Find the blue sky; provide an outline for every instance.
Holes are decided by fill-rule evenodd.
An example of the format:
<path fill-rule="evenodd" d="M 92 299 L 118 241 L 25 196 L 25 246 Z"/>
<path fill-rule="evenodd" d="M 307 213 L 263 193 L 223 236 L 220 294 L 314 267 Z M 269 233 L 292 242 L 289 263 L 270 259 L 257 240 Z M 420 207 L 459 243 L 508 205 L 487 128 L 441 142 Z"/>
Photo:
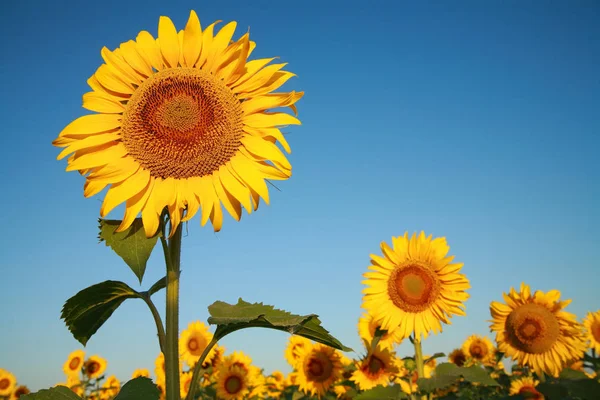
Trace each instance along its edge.
<path fill-rule="evenodd" d="M 318 313 L 326 328 L 348 346 L 361 349 L 355 326 L 360 315 L 362 280 L 371 253 L 380 254 L 379 243 L 410 230 L 445 237 L 472 284 L 466 317 L 458 317 L 438 336 L 424 342 L 425 352 L 450 351 L 472 333 L 488 334 L 489 303 L 523 281 L 540 290 L 558 289 L 574 302 L 566 309 L 581 316 L 600 307 L 598 240 L 600 185 L 600 27 L 598 2 L 472 1 L 449 2 L 341 1 L 171 1 L 94 1 L 3 2 L 0 11 L 0 40 L 4 55 L 0 68 L 3 96 L 0 111 L 3 123 L 1 169 L 3 174 L 0 300 L 0 367 L 12 371 L 20 382 L 38 390 L 64 380 L 61 368 L 69 352 L 81 348 L 58 317 L 64 301 L 84 287 L 109 279 L 122 280 L 141 290 L 165 274 L 160 250 L 152 254 L 142 288 L 120 259 L 97 240 L 97 222 L 102 195 L 84 200 L 82 176 L 66 172 L 51 142 L 69 122 L 88 111 L 81 108 L 81 95 L 89 90 L 85 82 L 101 62 L 100 51 L 104 45 L 112 49 L 145 29 L 156 35 L 159 15 L 169 15 L 179 29 L 184 26 L 191 8 L 196 10 L 204 26 L 216 20 L 238 21 L 237 38 L 250 27 L 251 38 L 258 43 L 253 58 L 279 56 L 297 76 L 283 88 L 307 92 L 298 105 L 302 126 L 288 128 L 294 176 L 271 191 L 272 203 L 238 223 L 228 217 L 220 234 L 199 226 L 198 217 L 189 224 L 182 248 L 181 327 L 194 320 L 206 321 L 212 301 L 261 301 L 299 314 Z M 108 359 L 108 373 L 126 381 L 135 368 L 153 368 L 158 349 L 152 318 L 142 302 L 133 300 L 125 303 L 88 343 L 87 355 L 98 354 Z M 223 341 L 228 351 L 243 350 L 268 373 L 276 369 L 289 371 L 282 354 L 289 335 L 277 331 L 251 330 L 234 333 Z M 411 354 L 409 342 L 398 347 L 401 355 Z M 163 293 L 155 297 L 161 311 Z M 109 216 L 121 218 L 122 207 Z"/>

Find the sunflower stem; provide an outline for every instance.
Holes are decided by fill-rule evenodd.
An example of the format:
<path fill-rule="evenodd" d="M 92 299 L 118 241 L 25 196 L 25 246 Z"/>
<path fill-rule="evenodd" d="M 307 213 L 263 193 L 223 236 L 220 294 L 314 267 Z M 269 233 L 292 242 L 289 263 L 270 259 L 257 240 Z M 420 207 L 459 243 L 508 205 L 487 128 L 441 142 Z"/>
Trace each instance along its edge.
<path fill-rule="evenodd" d="M 179 290 L 180 262 L 182 231 L 180 224 L 175 231 L 171 233 L 171 237 L 168 241 L 165 251 L 165 258 L 167 273 L 166 300 L 166 333 L 165 354 L 166 394 L 166 400 L 180 400 L 179 350 L 178 345 L 179 334 L 178 330 L 179 318 Z M 164 235 L 161 239 L 164 243 Z"/>
<path fill-rule="evenodd" d="M 213 337 L 202 353 L 194 368 L 192 378 L 187 396 L 186 395 L 186 400 L 191 400 L 195 398 L 195 394 L 196 390 L 199 385 L 201 376 L 200 373 L 203 364 L 207 356 L 212 348 L 217 344 L 217 340 Z"/>
<path fill-rule="evenodd" d="M 420 338 L 415 337 L 414 340 L 415 356 L 415 360 L 417 368 L 418 378 L 424 378 L 424 362 L 423 358 L 421 342 Z M 420 400 L 427 400 L 427 395 L 422 395 Z"/>

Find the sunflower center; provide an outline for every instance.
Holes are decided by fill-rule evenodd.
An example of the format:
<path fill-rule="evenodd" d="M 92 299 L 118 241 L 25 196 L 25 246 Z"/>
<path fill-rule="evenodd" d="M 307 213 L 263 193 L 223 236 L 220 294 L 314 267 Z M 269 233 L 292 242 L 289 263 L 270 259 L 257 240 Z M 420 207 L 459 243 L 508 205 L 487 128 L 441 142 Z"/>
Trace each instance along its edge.
<path fill-rule="evenodd" d="M 470 346 L 469 350 L 473 358 L 477 359 L 481 359 L 485 357 L 487 354 L 487 346 L 485 346 L 480 343 L 474 343 Z"/>
<path fill-rule="evenodd" d="M 510 314 L 506 320 L 505 327 L 508 338 L 512 345 L 519 350 L 532 354 L 541 354 L 551 349 L 558 338 L 560 334 L 560 328 L 557 320 L 550 310 L 540 305 L 534 303 L 530 303 L 518 307 Z"/>
<path fill-rule="evenodd" d="M 74 370 L 78 369 L 79 366 L 81 362 L 81 360 L 79 357 L 75 357 L 70 361 L 69 365 L 69 369 Z"/>
<path fill-rule="evenodd" d="M 18 399 L 22 396 L 30 393 L 30 390 L 25 386 L 21 386 L 15 390 L 14 395 L 15 398 Z"/>
<path fill-rule="evenodd" d="M 241 106 L 239 101 L 225 84 L 204 71 L 190 68 L 164 69 L 146 79 L 136 90 L 128 101 L 123 116 L 121 131 L 123 142 L 130 155 L 155 177 L 180 179 L 210 175 L 234 156 L 241 145 L 243 123 Z"/>
<path fill-rule="evenodd" d="M 384 369 L 385 365 L 383 361 L 378 358 L 372 355 L 367 366 L 368 373 L 372 375 L 376 375 L 381 371 Z"/>
<path fill-rule="evenodd" d="M 199 345 L 197 339 L 193 338 L 188 341 L 188 348 L 190 351 L 194 351 L 198 349 L 199 347 Z"/>
<path fill-rule="evenodd" d="M 326 380 L 331 376 L 333 369 L 333 365 L 331 361 L 325 356 L 318 355 L 310 358 L 306 366 L 305 371 L 308 379 L 312 381 L 318 382 L 322 382 Z"/>
<path fill-rule="evenodd" d="M 100 364 L 98 362 L 94 361 L 89 361 L 86 366 L 86 370 L 87 374 L 93 374 L 97 372 L 100 368 Z"/>
<path fill-rule="evenodd" d="M 242 387 L 242 383 L 241 379 L 237 376 L 230 376 L 226 378 L 224 386 L 228 394 L 234 394 L 238 393 L 241 389 Z"/>
<path fill-rule="evenodd" d="M 463 351 L 457 350 L 459 351 L 453 352 L 450 355 L 451 362 L 452 362 L 457 365 L 457 366 L 462 367 L 466 361 L 466 357 Z"/>
<path fill-rule="evenodd" d="M 536 400 L 543 399 L 543 397 L 534 387 L 530 386 L 524 386 L 520 389 L 518 394 L 522 395 L 524 399 L 534 399 Z"/>
<path fill-rule="evenodd" d="M 591 326 L 591 332 L 594 339 L 598 342 L 600 342 L 600 321 L 594 321 Z"/>
<path fill-rule="evenodd" d="M 388 284 L 388 292 L 393 303 L 405 312 L 416 313 L 426 310 L 435 300 L 438 296 L 440 291 L 440 284 L 438 279 L 435 274 L 426 264 L 412 260 L 407 263 L 399 266 L 393 271 Z"/>
<path fill-rule="evenodd" d="M 0 390 L 4 390 L 8 388 L 10 384 L 10 380 L 6 378 L 2 378 L 4 379 L 0 379 Z"/>

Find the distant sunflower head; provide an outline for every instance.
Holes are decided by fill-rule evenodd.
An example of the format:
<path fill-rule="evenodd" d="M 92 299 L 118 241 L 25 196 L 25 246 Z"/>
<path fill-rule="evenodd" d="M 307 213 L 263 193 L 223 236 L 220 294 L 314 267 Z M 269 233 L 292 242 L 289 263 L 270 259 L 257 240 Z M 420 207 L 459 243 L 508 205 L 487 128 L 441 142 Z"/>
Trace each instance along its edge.
<path fill-rule="evenodd" d="M 214 351 L 211 358 L 207 357 L 206 357 L 202 367 L 206 369 L 210 367 L 211 367 L 216 370 L 219 364 L 223 361 L 224 355 L 224 354 L 226 350 L 224 346 L 216 345 L 213 347 Z"/>
<path fill-rule="evenodd" d="M 467 358 L 470 358 L 485 365 L 492 365 L 495 361 L 495 347 L 489 338 L 476 335 L 470 335 L 462 345 L 462 349 Z"/>
<path fill-rule="evenodd" d="M 136 369 L 132 374 L 131 380 L 132 379 L 134 379 L 138 377 L 145 377 L 149 378 L 150 376 L 150 371 L 147 369 Z"/>
<path fill-rule="evenodd" d="M 91 356 L 85 361 L 83 366 L 85 375 L 90 379 L 96 379 L 103 375 L 106 369 L 107 365 L 107 361 L 103 358 L 96 355 Z"/>
<path fill-rule="evenodd" d="M 300 357 L 300 352 L 304 349 L 312 345 L 311 341 L 301 336 L 291 335 L 289 338 L 288 343 L 285 350 L 284 355 L 289 364 L 294 368 Z"/>
<path fill-rule="evenodd" d="M 192 371 L 188 371 L 186 372 L 182 372 L 180 375 L 180 395 L 183 400 L 187 395 L 191 386 L 193 376 L 193 372 Z"/>
<path fill-rule="evenodd" d="M 13 393 L 13 398 L 10 400 L 13 400 L 18 399 L 27 394 L 30 394 L 31 392 L 27 386 L 21 385 L 16 388 Z"/>
<path fill-rule="evenodd" d="M 531 377 L 524 377 L 522 378 L 513 380 L 510 385 L 509 394 L 512 395 L 521 395 L 524 399 L 539 400 L 543 400 L 544 396 L 536 390 L 536 386 L 540 383 Z"/>
<path fill-rule="evenodd" d="M 249 372 L 246 370 L 235 365 L 224 362 L 219 368 L 216 380 L 216 389 L 218 398 L 225 400 L 242 400 L 250 393 Z"/>
<path fill-rule="evenodd" d="M 275 58 L 247 60 L 256 46 L 247 33 L 236 41 L 231 41 L 237 24 L 231 21 L 214 35 L 215 22 L 203 30 L 195 12 L 191 11 L 185 29 L 178 31 L 168 17 L 160 17 L 157 39 L 145 30 L 112 51 L 104 47 L 101 52 L 104 62 L 87 82 L 93 90 L 83 95 L 83 107 L 96 113 L 79 117 L 64 128 L 52 144 L 65 149 L 58 155 L 59 159 L 69 156 L 67 171 L 77 170 L 87 176 L 83 194 L 89 198 L 109 186 L 99 214 L 104 217 L 119 204 L 125 203 L 125 215 L 118 231 L 126 230 L 141 211 L 145 234 L 150 237 L 157 231 L 162 210 L 167 207 L 173 227 L 190 219 L 201 209 L 201 222 L 203 226 L 210 218 L 215 232 L 221 229 L 223 214 L 221 205 L 237 220 L 241 219 L 242 207 L 249 213 L 257 209 L 260 197 L 269 204 L 269 195 L 265 180 L 285 180 L 291 176 L 291 165 L 276 143 L 289 153 L 290 149 L 280 130 L 284 126 L 301 123 L 293 116 L 275 109 L 287 107 L 296 112 L 295 103 L 303 96 L 302 92 L 274 92 L 295 74 L 283 70 L 285 63 L 270 64 Z"/>
<path fill-rule="evenodd" d="M 16 379 L 14 375 L 10 372 L 2 369 L 0 369 L 0 396 L 10 396 L 14 390 L 16 386 Z"/>
<path fill-rule="evenodd" d="M 359 335 L 362 339 L 370 343 L 371 343 L 375 335 L 377 328 L 381 328 L 381 324 L 370 314 L 363 314 L 359 319 L 358 327 Z M 392 350 L 394 346 L 402 342 L 401 334 L 399 328 L 388 330 L 380 339 L 377 345 L 384 349 L 388 349 Z"/>
<path fill-rule="evenodd" d="M 298 371 L 297 382 L 301 390 L 314 396 L 320 397 L 324 395 L 341 376 L 343 368 L 338 351 L 328 346 L 318 343 L 304 348 L 299 353 L 299 360 L 296 367 Z"/>
<path fill-rule="evenodd" d="M 251 373 L 252 360 L 250 356 L 241 351 L 237 351 L 232 353 L 224 358 L 224 363 L 229 365 L 238 367 L 243 369 L 249 373 Z"/>
<path fill-rule="evenodd" d="M 392 237 L 393 248 L 383 241 L 380 245 L 384 256 L 371 255 L 372 264 L 364 275 L 368 279 L 362 282 L 368 286 L 363 291 L 363 307 L 380 323 L 383 329 L 389 330 L 398 329 L 400 338 L 407 338 L 413 333 L 418 340 L 422 335 L 426 338 L 431 331 L 437 333 L 442 331 L 441 322 L 450 323 L 449 318 L 453 315 L 465 315 L 463 303 L 470 297 L 465 291 L 470 287 L 469 282 L 465 276 L 459 273 L 463 263 L 452 263 L 453 256 L 447 256 L 449 249 L 444 238 L 425 237 L 424 231 L 409 238 L 408 232 L 402 237 Z"/>
<path fill-rule="evenodd" d="M 462 367 L 465 363 L 467 359 L 467 357 L 465 353 L 462 348 L 457 348 L 459 349 L 455 349 L 449 354 L 448 358 L 450 362 L 460 367 Z"/>
<path fill-rule="evenodd" d="M 200 321 L 196 321 L 189 324 L 187 328 L 181 332 L 179 343 L 181 358 L 187 363 L 190 368 L 193 368 L 205 349 L 212 339 L 212 335 L 205 324 Z M 207 356 L 209 359 L 213 357 L 215 353 L 215 348 L 213 347 Z"/>
<path fill-rule="evenodd" d="M 112 399 L 118 394 L 121 387 L 120 382 L 113 374 L 107 378 L 102 387 L 103 389 L 100 396 L 103 399 Z"/>
<path fill-rule="evenodd" d="M 65 375 L 70 376 L 78 376 L 84 364 L 85 352 L 81 350 L 76 350 L 69 354 L 66 362 L 64 363 L 63 368 Z"/>
<path fill-rule="evenodd" d="M 532 368 L 538 375 L 542 372 L 556 377 L 564 367 L 574 360 L 581 359 L 585 350 L 585 343 L 581 331 L 581 326 L 577 323 L 575 315 L 562 310 L 571 302 L 570 300 L 560 301 L 560 291 L 552 290 L 546 293 L 538 290 L 532 296 L 529 285 L 522 283 L 519 293 L 512 288 L 509 293 L 503 295 L 506 303 L 492 302 L 490 307 L 492 318 L 491 330 L 495 332 L 499 351 L 512 358 L 522 366 L 526 365 Z"/>
<path fill-rule="evenodd" d="M 594 349 L 597 354 L 600 354 L 600 310 L 593 313 L 589 312 L 583 322 L 583 324 L 585 331 L 585 336 L 588 342 L 589 348 Z"/>
<path fill-rule="evenodd" d="M 387 386 L 389 384 L 391 377 L 399 372 L 394 354 L 388 349 L 377 346 L 377 348 L 371 354 L 366 356 L 358 363 L 357 368 L 353 373 L 351 378 L 361 390 L 368 390 L 379 385 Z"/>

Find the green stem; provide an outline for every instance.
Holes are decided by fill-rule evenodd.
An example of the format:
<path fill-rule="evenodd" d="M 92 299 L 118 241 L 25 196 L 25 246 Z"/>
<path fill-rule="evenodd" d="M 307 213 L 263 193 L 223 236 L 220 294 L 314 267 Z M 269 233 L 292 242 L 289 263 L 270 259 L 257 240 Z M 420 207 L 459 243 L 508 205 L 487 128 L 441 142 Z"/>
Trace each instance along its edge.
<path fill-rule="evenodd" d="M 424 371 L 424 363 L 420 338 L 415 337 L 414 340 L 415 356 L 415 360 L 417 367 L 418 378 L 425 378 Z M 427 395 L 422 395 L 420 400 L 427 400 Z"/>
<path fill-rule="evenodd" d="M 539 379 L 540 383 L 542 383 L 546 382 L 545 372 L 544 374 L 543 370 L 541 373 L 537 374 Z"/>
<path fill-rule="evenodd" d="M 164 326 L 160 315 L 156 307 L 152 301 L 148 293 L 143 293 L 142 296 L 143 301 L 147 304 L 153 316 L 156 325 L 159 343 L 160 348 L 162 353 L 165 354 L 165 346 L 166 338 Z"/>
<path fill-rule="evenodd" d="M 193 374 L 188 393 L 185 400 L 190 400 L 194 399 L 195 394 L 196 390 L 199 385 L 201 376 L 200 373 L 203 364 L 207 356 L 212 348 L 217 344 L 217 340 L 213 338 L 204 350 L 200 358 L 197 362 L 194 368 Z"/>
<path fill-rule="evenodd" d="M 180 260 L 182 231 L 180 224 L 171 236 L 165 249 L 164 245 L 167 274 L 166 299 L 166 336 L 165 350 L 166 396 L 166 400 L 180 400 L 179 349 L 178 344 L 179 334 L 178 330 L 179 326 L 179 292 Z M 160 239 L 164 243 L 164 236 Z"/>

